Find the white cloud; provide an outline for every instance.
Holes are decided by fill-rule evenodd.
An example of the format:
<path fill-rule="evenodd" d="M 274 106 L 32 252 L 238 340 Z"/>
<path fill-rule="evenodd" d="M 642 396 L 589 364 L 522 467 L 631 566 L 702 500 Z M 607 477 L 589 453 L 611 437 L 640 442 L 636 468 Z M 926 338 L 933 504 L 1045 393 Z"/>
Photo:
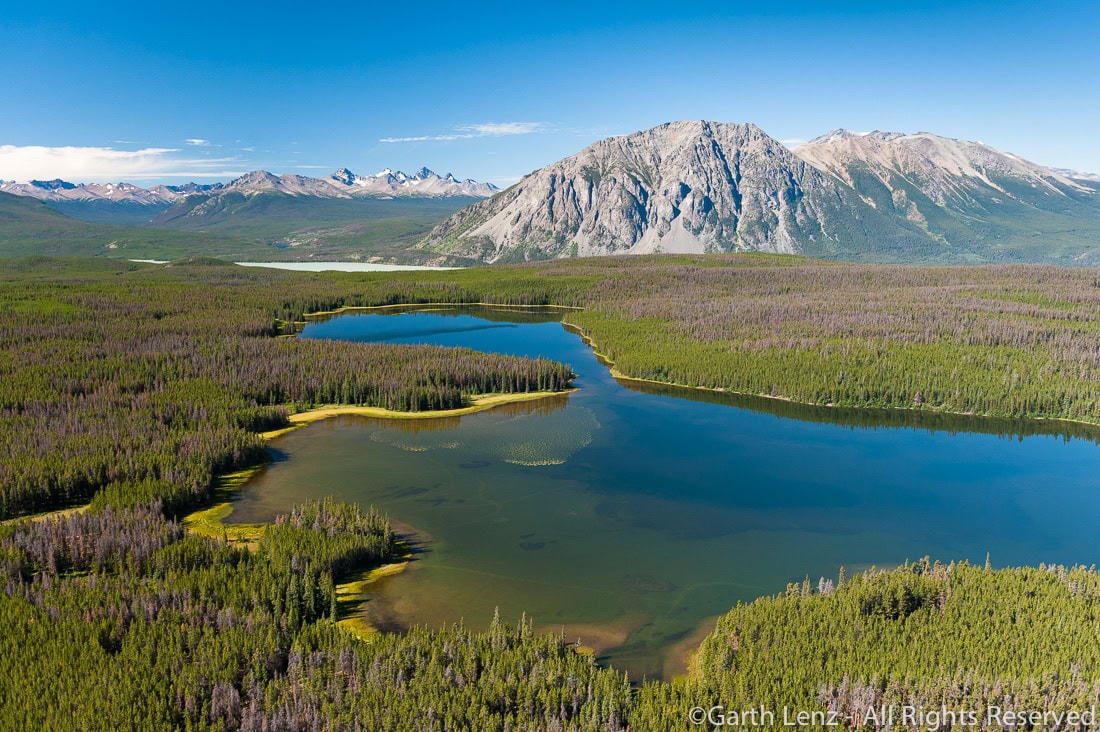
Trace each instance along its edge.
<path fill-rule="evenodd" d="M 212 144 L 209 140 L 200 138 L 189 138 L 184 141 L 189 145 L 192 146 L 208 147 Z"/>
<path fill-rule="evenodd" d="M 25 182 L 34 179 L 45 180 L 59 178 L 75 183 L 86 182 L 128 181 L 170 178 L 219 178 L 239 176 L 245 172 L 235 169 L 243 163 L 238 158 L 219 158 L 205 157 L 198 159 L 181 156 L 178 148 L 147 148 L 129 151 L 103 147 L 57 147 L 0 145 L 0 179 Z"/>
<path fill-rule="evenodd" d="M 547 126 L 543 123 L 535 122 L 507 122 L 503 123 L 485 123 L 460 127 L 457 129 L 468 131 L 479 136 L 500 136 L 530 134 L 545 131 Z"/>
<path fill-rule="evenodd" d="M 793 148 L 805 144 L 808 140 L 797 138 L 781 139 L 780 142 L 781 144 L 788 148 Z"/>
<path fill-rule="evenodd" d="M 381 143 L 397 143 L 431 141 L 449 141 L 491 137 L 533 134 L 544 132 L 548 130 L 548 125 L 540 122 L 505 122 L 501 123 L 483 123 L 456 127 L 452 132 L 432 135 L 380 138 Z"/>

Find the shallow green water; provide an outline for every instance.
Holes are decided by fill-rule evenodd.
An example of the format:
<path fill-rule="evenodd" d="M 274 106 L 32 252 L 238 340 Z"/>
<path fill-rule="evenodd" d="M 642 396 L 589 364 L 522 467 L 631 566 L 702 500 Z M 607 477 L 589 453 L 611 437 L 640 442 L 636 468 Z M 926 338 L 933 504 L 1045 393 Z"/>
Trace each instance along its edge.
<path fill-rule="evenodd" d="M 459 314 L 345 315 L 306 326 L 304 337 L 434 343 L 553 358 L 573 365 L 580 392 L 453 419 L 403 422 L 352 417 L 331 418 L 272 441 L 275 462 L 249 483 L 235 507 L 232 521 L 263 521 L 305 499 L 329 495 L 378 507 L 417 531 L 421 550 L 410 571 L 386 581 L 364 611 L 375 624 L 388 628 L 464 621 L 473 626 L 486 626 L 496 607 L 510 620 L 525 612 L 542 628 L 566 628 L 567 637 L 601 648 L 601 657 L 639 677 L 678 673 L 682 651 L 712 617 L 740 601 L 783 590 L 788 582 L 836 576 L 839 567 L 890 566 L 923 556 L 984 562 L 988 551 L 994 565 L 1096 562 L 1100 554 L 1097 433 L 1073 426 L 889 412 L 808 408 L 779 402 L 659 387 L 627 387 L 614 380 L 581 340 L 547 315 L 466 310 Z"/>

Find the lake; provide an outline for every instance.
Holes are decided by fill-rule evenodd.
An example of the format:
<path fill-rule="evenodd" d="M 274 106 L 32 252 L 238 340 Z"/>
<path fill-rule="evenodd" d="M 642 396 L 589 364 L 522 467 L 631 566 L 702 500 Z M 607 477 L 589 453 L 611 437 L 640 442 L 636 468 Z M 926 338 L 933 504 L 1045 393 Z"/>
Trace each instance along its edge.
<path fill-rule="evenodd" d="M 445 270 L 462 269 L 455 267 L 441 267 L 418 265 L 404 265 L 358 262 L 300 261 L 291 261 L 287 262 L 233 262 L 239 266 L 269 268 L 295 271 L 318 272 L 332 271 L 349 272 L 389 272 L 427 270 Z M 167 264 L 169 260 L 143 259 L 130 259 L 134 262 L 157 264 Z"/>
<path fill-rule="evenodd" d="M 580 338 L 559 323 L 560 313 L 466 308 L 458 310 L 393 314 L 351 313 L 308 323 L 300 337 L 464 346 L 485 351 L 552 358 L 572 365 L 580 391 L 456 418 L 405 421 L 342 417 L 326 419 L 271 441 L 273 462 L 244 487 L 230 521 L 264 521 L 306 499 L 330 496 L 380 508 L 413 535 L 420 552 L 408 571 L 383 581 L 362 612 L 376 627 L 398 630 L 413 624 L 435 627 L 463 619 L 472 627 L 487 627 L 496 607 L 509 622 L 526 612 L 538 629 L 559 632 L 596 649 L 600 658 L 639 677 L 664 678 L 683 671 L 684 656 L 713 625 L 713 617 L 741 601 L 783 591 L 788 583 L 836 576 L 841 565 L 850 573 L 874 565 L 887 568 L 921 556 L 996 565 L 1095 563 L 1099 554 L 1096 430 L 1062 423 L 956 417 L 917 412 L 816 408 L 757 398 L 617 381 Z"/>

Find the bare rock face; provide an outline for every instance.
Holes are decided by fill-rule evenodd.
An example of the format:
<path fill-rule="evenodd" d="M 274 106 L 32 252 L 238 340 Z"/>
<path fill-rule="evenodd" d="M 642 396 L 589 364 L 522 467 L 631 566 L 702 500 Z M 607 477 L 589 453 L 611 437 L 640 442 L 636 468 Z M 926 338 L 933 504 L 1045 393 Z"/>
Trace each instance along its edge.
<path fill-rule="evenodd" d="M 753 125 L 698 121 L 672 123 L 626 136 L 606 139 L 530 175 L 503 193 L 459 211 L 436 227 L 419 247 L 494 263 L 582 255 L 750 250 L 862 261 L 944 263 L 1035 261 L 1082 263 L 1100 251 L 1100 185 L 1085 174 L 1049 169 L 984 145 L 922 133 L 833 131 L 791 151 Z"/>
<path fill-rule="evenodd" d="M 963 207 L 979 204 L 986 198 L 995 197 L 1020 199 L 1048 196 L 1057 201 L 1069 194 L 1090 192 L 1087 186 L 1062 173 L 997 150 L 979 142 L 963 141 L 922 132 L 911 134 L 876 131 L 864 134 L 836 130 L 794 149 L 794 153 L 819 169 L 837 177 L 858 190 L 870 182 L 859 174 L 866 174 L 892 191 L 902 189 L 905 183 L 915 187 L 929 200 L 939 207 Z"/>
<path fill-rule="evenodd" d="M 866 208 L 847 187 L 816 169 L 754 125 L 693 121 L 671 123 L 627 136 L 606 139 L 530 175 L 505 192 L 454 214 L 433 231 L 422 246 L 490 262 L 604 254 L 668 252 L 709 252 L 747 250 L 782 253 L 806 252 L 828 254 L 843 244 L 859 215 L 840 220 L 841 209 L 852 206 Z"/>

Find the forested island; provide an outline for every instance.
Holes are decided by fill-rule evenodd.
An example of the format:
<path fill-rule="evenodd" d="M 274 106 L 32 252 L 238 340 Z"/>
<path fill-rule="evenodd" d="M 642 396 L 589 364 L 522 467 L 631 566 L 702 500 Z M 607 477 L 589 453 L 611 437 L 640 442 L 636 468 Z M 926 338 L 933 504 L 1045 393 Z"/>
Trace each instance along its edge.
<path fill-rule="evenodd" d="M 690 709 L 794 708 L 836 713 L 847 726 L 886 727 L 864 722 L 868 709 L 894 704 L 965 709 L 988 705 L 1068 712 L 1098 704 L 1100 576 L 1092 569 L 1059 566 L 1000 570 L 924 560 L 892 570 L 810 580 L 730 611 L 701 646 L 687 679 L 648 684 L 601 666 L 563 637 L 535 637 L 527 620 L 495 620 L 483 634 L 458 627 L 358 638 L 336 625 L 341 613 L 335 586 L 353 572 L 393 561 L 401 550 L 386 516 L 329 501 L 302 505 L 262 530 L 251 548 L 183 530 L 182 516 L 210 504 L 217 476 L 265 461 L 263 431 L 286 427 L 292 414 L 325 405 L 363 405 L 407 412 L 464 408 L 478 395 L 561 391 L 573 377 L 568 365 L 434 347 L 373 345 L 291 338 L 308 314 L 344 308 L 423 303 L 573 306 L 563 321 L 579 330 L 627 377 L 819 404 L 1100 422 L 1097 339 L 1100 322 L 1100 283 L 1095 272 L 1048 267 L 918 268 L 833 264 L 786 256 L 732 255 L 583 259 L 440 273 L 308 274 L 239 268 L 211 259 L 157 266 L 107 260 L 23 259 L 0 263 L 0 519 L 0 725 L 14 729 L 690 729 Z M 85 512 L 24 517 L 75 507 Z"/>

